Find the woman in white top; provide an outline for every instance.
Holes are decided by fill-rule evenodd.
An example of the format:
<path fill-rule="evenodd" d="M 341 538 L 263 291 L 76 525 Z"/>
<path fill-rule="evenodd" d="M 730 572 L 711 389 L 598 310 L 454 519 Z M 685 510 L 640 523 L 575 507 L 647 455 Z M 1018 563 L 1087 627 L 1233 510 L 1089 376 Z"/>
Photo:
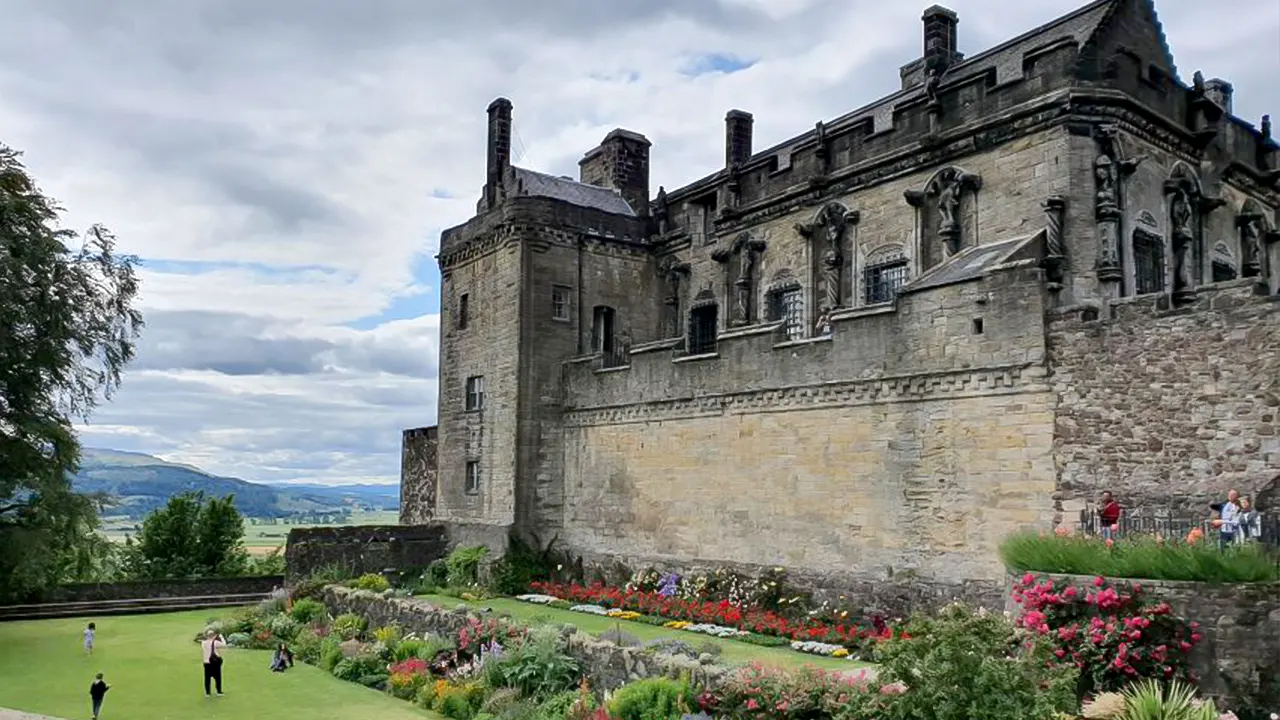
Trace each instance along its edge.
<path fill-rule="evenodd" d="M 202 642 L 202 655 L 204 671 L 204 687 L 206 696 L 210 696 L 211 680 L 215 686 L 217 695 L 222 697 L 222 667 L 223 659 L 219 651 L 227 646 L 223 637 L 210 630 Z"/>

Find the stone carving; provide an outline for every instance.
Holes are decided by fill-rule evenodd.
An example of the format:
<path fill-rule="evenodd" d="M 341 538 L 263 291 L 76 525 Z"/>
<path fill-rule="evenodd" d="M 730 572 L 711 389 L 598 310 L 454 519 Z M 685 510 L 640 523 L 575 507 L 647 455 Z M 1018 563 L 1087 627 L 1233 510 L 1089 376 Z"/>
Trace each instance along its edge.
<path fill-rule="evenodd" d="M 955 167 L 948 167 L 938 171 L 923 191 L 908 190 L 905 194 L 906 202 L 919 209 L 927 208 L 929 198 L 934 200 L 932 209 L 937 219 L 935 234 L 942 247 L 944 260 L 959 252 L 962 246 L 962 200 L 965 192 L 978 192 L 982 186 L 982 179 L 979 175 L 966 172 Z M 922 232 L 927 229 L 922 224 Z"/>
<path fill-rule="evenodd" d="M 751 324 L 755 311 L 753 300 L 755 280 L 755 267 L 759 254 L 767 247 L 764 241 L 752 239 L 748 233 L 741 233 L 730 246 L 716 250 L 712 255 L 713 259 L 725 266 L 733 291 L 732 314 L 729 319 L 728 327 L 738 327 Z"/>
<path fill-rule="evenodd" d="M 664 337 L 678 337 L 680 333 L 680 324 L 681 312 L 680 303 L 683 280 L 690 275 L 690 267 L 688 263 L 680 262 L 675 256 L 669 255 L 664 257 L 659 265 L 659 274 L 664 283 L 665 290 L 663 300 L 663 329 Z"/>
<path fill-rule="evenodd" d="M 813 243 L 818 261 L 817 275 L 818 281 L 818 312 L 834 310 L 842 305 L 842 289 L 841 276 L 844 263 L 844 239 L 848 226 L 858 224 L 860 213 L 847 209 L 842 203 L 832 202 L 824 206 L 811 223 L 796 223 L 796 232 Z"/>
<path fill-rule="evenodd" d="M 1066 253 L 1063 235 L 1063 226 L 1066 202 L 1065 196 L 1055 195 L 1045 200 L 1043 207 L 1045 211 L 1046 231 L 1046 240 L 1044 264 L 1049 289 L 1055 291 L 1062 290 L 1066 257 Z"/>
<path fill-rule="evenodd" d="M 1095 197 L 1095 209 L 1097 244 L 1096 268 L 1098 279 L 1104 286 L 1108 295 L 1114 297 L 1119 295 L 1119 288 L 1123 275 L 1120 250 L 1120 228 L 1123 180 L 1134 172 L 1146 156 L 1126 157 L 1120 142 L 1118 129 L 1113 125 L 1095 126 L 1095 140 L 1099 149 L 1094 161 Z"/>
<path fill-rule="evenodd" d="M 815 151 L 815 156 L 820 160 L 822 171 L 825 173 L 828 167 L 829 150 L 828 149 L 828 141 L 825 124 L 821 121 L 818 121 L 815 126 L 815 140 L 816 144 Z"/>
<path fill-rule="evenodd" d="M 654 213 L 657 223 L 657 232 L 659 236 L 663 236 L 667 233 L 669 220 L 668 215 L 669 211 L 667 195 L 663 186 L 660 186 L 656 195 Z"/>
<path fill-rule="evenodd" d="M 1268 230 L 1264 214 L 1256 202 L 1250 200 L 1245 203 L 1236 219 L 1236 225 L 1240 234 L 1240 244 L 1242 259 L 1241 270 L 1243 277 L 1257 277 L 1263 275 L 1263 266 L 1266 256 L 1264 238 Z"/>
<path fill-rule="evenodd" d="M 1203 244 L 1202 229 L 1204 216 L 1225 203 L 1221 199 L 1208 197 L 1203 194 L 1199 181 L 1190 169 L 1180 164 L 1164 184 L 1164 192 L 1168 198 L 1171 240 L 1174 258 L 1174 278 L 1173 299 L 1178 302 L 1187 302 L 1195 297 L 1198 280 L 1197 257 Z"/>

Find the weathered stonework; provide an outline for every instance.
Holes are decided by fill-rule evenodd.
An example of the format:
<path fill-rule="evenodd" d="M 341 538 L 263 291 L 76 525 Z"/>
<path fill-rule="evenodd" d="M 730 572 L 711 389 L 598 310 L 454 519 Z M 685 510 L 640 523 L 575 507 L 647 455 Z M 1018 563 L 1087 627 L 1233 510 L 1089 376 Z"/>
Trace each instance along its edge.
<path fill-rule="evenodd" d="M 441 237 L 442 317 L 437 520 L 514 529 L 560 543 L 594 564 L 786 566 L 824 590 L 883 588 L 867 595 L 867 606 L 930 604 L 955 594 L 988 599 L 1003 580 L 995 545 L 1013 529 L 1049 526 L 1082 499 L 1107 485 L 1129 506 L 1202 505 L 1232 481 L 1260 496 L 1280 467 L 1266 434 L 1276 318 L 1261 295 L 1280 291 L 1280 233 L 1275 233 L 1280 154 L 1269 133 L 1231 115 L 1229 82 L 1180 83 L 1151 2 L 1100 0 L 997 49 L 965 59 L 954 47 L 955 14 L 938 9 L 923 20 L 927 52 L 902 68 L 902 91 L 769 149 L 752 149 L 750 113 L 727 114 L 725 167 L 684 187 L 648 194 L 649 141 L 632 131 L 614 131 L 582 160 L 580 183 L 509 165 L 510 102 L 491 105 L 488 183 L 476 216 Z M 1216 437 L 1156 451 L 1148 440 L 1164 427 Z M 1160 405 L 1137 367 L 1158 368 L 1182 404 Z M 1085 314 L 1114 332 L 1070 329 Z M 466 389 L 475 376 L 483 379 L 483 406 Z"/>
<path fill-rule="evenodd" d="M 287 579 L 290 585 L 315 573 L 332 568 L 340 569 L 349 574 L 382 573 L 387 570 L 420 571 L 458 546 L 487 546 L 496 557 L 505 551 L 509 527 L 489 524 L 437 523 L 420 525 L 362 526 L 295 528 L 290 531 L 286 547 Z"/>
<path fill-rule="evenodd" d="M 31 597 L 22 599 L 22 602 L 53 603 L 66 603 L 165 598 L 205 597 L 231 595 L 267 594 L 285 584 L 283 575 L 218 578 L 201 578 L 125 581 L 112 583 L 82 583 L 62 585 L 46 589 Z"/>
<path fill-rule="evenodd" d="M 1201 693 L 1224 700 L 1224 707 L 1238 708 L 1252 704 L 1255 709 L 1271 711 L 1280 697 L 1280 583 L 1226 585 L 1186 582 L 1118 580 L 1119 583 L 1138 582 L 1143 594 L 1154 602 L 1167 602 L 1175 614 L 1201 624 L 1202 641 L 1192 652 L 1190 659 Z M 1050 579 L 1060 586 L 1067 583 L 1086 587 L 1093 578 L 1067 575 L 1037 574 L 1041 578 Z M 1005 610 L 1017 612 L 1011 597 L 1018 578 L 1008 577 L 1005 588 Z"/>
<path fill-rule="evenodd" d="M 401 486 L 400 523 L 406 525 L 418 525 L 430 522 L 435 516 L 437 484 L 437 457 L 438 439 L 437 426 L 405 430 L 402 437 Z"/>

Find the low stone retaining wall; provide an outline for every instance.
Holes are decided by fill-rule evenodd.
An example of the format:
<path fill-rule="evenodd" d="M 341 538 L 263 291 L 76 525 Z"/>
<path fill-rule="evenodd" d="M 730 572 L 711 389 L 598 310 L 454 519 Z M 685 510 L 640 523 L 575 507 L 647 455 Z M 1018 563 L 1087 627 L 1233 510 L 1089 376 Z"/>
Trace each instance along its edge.
<path fill-rule="evenodd" d="M 284 575 L 238 577 L 148 580 L 105 583 L 68 584 L 47 589 L 38 596 L 24 599 L 20 602 L 4 603 L 6 605 L 25 604 L 86 602 L 165 598 L 200 597 L 249 594 L 266 594 L 285 584 Z"/>
<path fill-rule="evenodd" d="M 289 533 L 285 554 L 287 570 L 286 581 L 291 584 L 324 569 L 336 567 L 354 575 L 382 572 L 389 569 L 405 572 L 422 570 L 458 546 L 488 545 L 495 556 L 505 551 L 508 529 L 504 526 L 436 522 L 422 525 L 400 525 L 294 528 Z"/>
<path fill-rule="evenodd" d="M 1192 652 L 1191 661 L 1193 670 L 1200 679 L 1200 688 L 1203 693 L 1224 699 L 1232 706 L 1250 702 L 1273 703 L 1280 701 L 1277 684 L 1280 680 L 1280 583 L 1254 583 L 1219 585 L 1204 583 L 1120 579 L 1113 582 L 1140 584 L 1143 594 L 1155 600 L 1167 602 L 1176 614 L 1201 624 L 1202 641 Z M 1093 580 L 1092 576 L 1060 575 L 1034 572 L 1037 577 L 1051 579 L 1057 584 L 1070 583 L 1085 587 Z M 1013 589 L 1020 576 L 1010 576 L 1006 588 L 1006 610 L 1017 611 L 1012 599 Z"/>
<path fill-rule="evenodd" d="M 660 655 L 637 648 L 622 647 L 581 632 L 574 632 L 567 637 L 567 652 L 581 662 L 591 686 L 599 691 L 613 690 L 630 681 L 646 678 L 690 676 L 696 683 L 715 684 L 731 670 L 722 664 L 706 664 L 681 656 Z M 464 605 L 452 610 L 410 598 L 398 598 L 336 586 L 327 586 L 322 598 L 332 614 L 353 613 L 366 618 L 372 628 L 395 623 L 408 631 L 448 636 L 454 635 L 467 624 L 468 616 L 483 617 Z"/>

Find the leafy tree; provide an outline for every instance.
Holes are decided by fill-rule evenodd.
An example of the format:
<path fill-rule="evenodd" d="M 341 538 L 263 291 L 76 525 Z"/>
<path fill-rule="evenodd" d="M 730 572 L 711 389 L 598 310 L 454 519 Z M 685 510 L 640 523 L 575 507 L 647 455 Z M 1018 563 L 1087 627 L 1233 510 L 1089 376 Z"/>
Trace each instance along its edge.
<path fill-rule="evenodd" d="M 87 419 L 92 409 L 119 386 L 122 370 L 133 357 L 142 322 L 141 314 L 133 306 L 138 290 L 134 257 L 115 255 L 115 238 L 102 226 L 94 225 L 84 238 L 60 225 L 61 207 L 42 193 L 19 160 L 21 154 L 0 143 L 0 594 L 23 596 L 60 582 L 94 577 L 110 559 L 110 546 L 95 535 L 104 497 L 78 495 L 71 490 L 70 475 L 78 465 L 80 447 L 72 422 Z"/>
<path fill-rule="evenodd" d="M 185 493 L 170 498 L 166 506 L 155 510 L 147 516 L 135 541 L 132 537 L 127 544 L 127 571 L 132 576 L 146 578 L 171 578 L 243 574 L 250 566 L 248 555 L 243 546 L 244 519 L 234 505 L 234 496 L 206 499 L 202 493 Z"/>

